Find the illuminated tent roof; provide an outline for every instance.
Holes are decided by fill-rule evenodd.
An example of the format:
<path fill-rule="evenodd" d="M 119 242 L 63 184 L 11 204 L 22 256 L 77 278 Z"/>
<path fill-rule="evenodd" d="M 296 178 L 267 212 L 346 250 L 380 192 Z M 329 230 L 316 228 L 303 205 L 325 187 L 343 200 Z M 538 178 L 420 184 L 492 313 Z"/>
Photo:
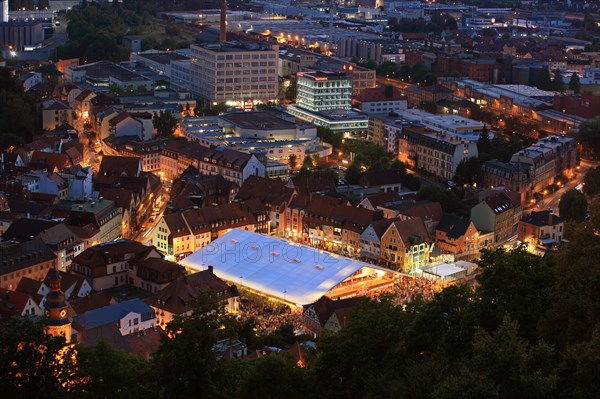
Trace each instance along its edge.
<path fill-rule="evenodd" d="M 313 303 L 343 281 L 364 267 L 368 267 L 389 272 L 393 271 L 317 249 L 273 237 L 238 229 L 234 229 L 180 262 L 184 266 L 196 270 L 203 270 L 212 265 L 215 274 L 222 279 L 245 286 L 253 290 L 300 305 Z"/>

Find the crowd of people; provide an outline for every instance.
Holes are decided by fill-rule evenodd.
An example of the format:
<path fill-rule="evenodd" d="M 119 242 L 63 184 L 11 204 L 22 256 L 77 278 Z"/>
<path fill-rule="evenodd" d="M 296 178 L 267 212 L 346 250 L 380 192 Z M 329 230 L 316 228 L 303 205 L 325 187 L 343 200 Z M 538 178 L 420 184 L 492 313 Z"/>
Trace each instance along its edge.
<path fill-rule="evenodd" d="M 419 297 L 426 301 L 432 300 L 435 295 L 446 287 L 446 283 L 427 280 L 425 279 L 403 276 L 393 281 L 393 283 L 385 286 L 369 289 L 364 289 L 357 292 L 357 296 L 363 296 L 375 299 L 383 294 L 390 295 L 394 298 L 395 303 L 399 306 L 403 306 Z"/>
<path fill-rule="evenodd" d="M 240 298 L 240 313 L 238 317 L 242 321 L 253 319 L 257 336 L 269 335 L 281 327 L 291 325 L 295 331 L 302 329 L 302 310 L 287 305 L 250 292 L 243 292 Z M 424 300 L 428 301 L 447 286 L 447 283 L 440 282 L 406 276 L 402 276 L 389 284 L 377 287 L 358 289 L 356 295 L 375 299 L 383 294 L 391 295 L 398 306 L 404 306 L 420 297 Z"/>
<path fill-rule="evenodd" d="M 292 325 L 295 331 L 301 329 L 302 325 L 302 315 L 300 310 L 293 309 L 289 306 L 279 302 L 273 301 L 255 294 L 249 293 L 243 293 L 240 299 L 240 311 L 239 318 L 243 321 L 253 319 L 255 324 L 256 334 L 262 336 L 270 334 L 279 328 L 286 325 Z"/>

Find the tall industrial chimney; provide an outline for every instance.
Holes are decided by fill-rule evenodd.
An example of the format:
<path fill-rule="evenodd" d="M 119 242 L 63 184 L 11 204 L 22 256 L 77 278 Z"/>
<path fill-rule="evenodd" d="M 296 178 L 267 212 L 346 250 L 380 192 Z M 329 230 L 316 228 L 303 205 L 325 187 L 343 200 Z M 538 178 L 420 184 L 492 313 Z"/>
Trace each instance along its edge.
<path fill-rule="evenodd" d="M 219 42 L 225 42 L 227 39 L 226 15 L 227 13 L 227 4 L 226 0 L 220 0 L 220 23 Z"/>
<path fill-rule="evenodd" d="M 8 0 L 3 0 L 2 3 L 1 7 L 2 9 L 1 11 L 2 13 L 0 22 L 9 22 L 9 4 Z"/>

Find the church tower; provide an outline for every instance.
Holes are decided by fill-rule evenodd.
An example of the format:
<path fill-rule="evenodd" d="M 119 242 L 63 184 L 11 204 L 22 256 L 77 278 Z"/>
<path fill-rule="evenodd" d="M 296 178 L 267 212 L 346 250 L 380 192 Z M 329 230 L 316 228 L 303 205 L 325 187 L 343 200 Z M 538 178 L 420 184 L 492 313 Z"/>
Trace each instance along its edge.
<path fill-rule="evenodd" d="M 61 290 L 61 277 L 59 271 L 55 268 L 49 270 L 48 276 L 50 287 L 50 292 L 46 295 L 45 312 L 47 319 L 45 330 L 46 334 L 54 336 L 64 336 L 67 343 L 70 343 L 72 331 L 71 326 L 71 322 L 67 314 L 67 306 L 64 293 Z"/>

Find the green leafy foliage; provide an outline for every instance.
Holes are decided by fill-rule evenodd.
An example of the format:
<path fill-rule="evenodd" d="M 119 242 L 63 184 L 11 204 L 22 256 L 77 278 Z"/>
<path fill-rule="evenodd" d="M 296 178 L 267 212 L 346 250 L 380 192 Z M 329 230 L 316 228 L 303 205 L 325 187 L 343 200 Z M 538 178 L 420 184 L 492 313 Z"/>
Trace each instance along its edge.
<path fill-rule="evenodd" d="M 467 185 L 472 185 L 479 182 L 480 178 L 481 168 L 480 161 L 478 157 L 471 157 L 461 161 L 457 166 L 456 172 L 454 176 L 453 181 L 460 186 Z"/>
<path fill-rule="evenodd" d="M 13 77 L 9 69 L 5 68 L 0 68 L 0 149 L 15 145 L 20 145 L 30 141 L 33 137 L 35 131 L 37 115 L 34 98 L 23 92 L 23 88 L 21 84 L 17 79 Z M 15 115 L 20 115 L 16 119 Z"/>
<path fill-rule="evenodd" d="M 586 157 L 597 158 L 600 153 L 600 120 L 592 120 L 581 123 L 579 127 L 579 131 L 577 135 L 578 142 L 582 143 L 582 156 Z"/>
<path fill-rule="evenodd" d="M 570 78 L 568 86 L 569 90 L 572 90 L 575 94 L 579 94 L 581 90 L 581 85 L 579 77 L 577 73 L 575 72 L 574 71 Z"/>
<path fill-rule="evenodd" d="M 155 129 L 156 129 L 159 136 L 169 137 L 173 135 L 176 130 L 178 125 L 178 121 L 174 115 L 171 111 L 165 111 L 161 110 L 153 115 L 152 122 Z"/>
<path fill-rule="evenodd" d="M 576 189 L 570 189 L 562 195 L 559 204 L 559 211 L 561 218 L 567 221 L 583 222 L 588 206 L 587 201 L 583 193 Z"/>
<path fill-rule="evenodd" d="M 120 61 L 129 60 L 129 51 L 120 44 L 127 31 L 127 21 L 132 22 L 132 18 L 137 19 L 137 14 L 107 5 L 103 6 L 95 4 L 82 7 L 73 7 L 67 14 L 68 24 L 67 29 L 68 39 L 65 44 L 57 48 L 57 55 L 58 59 L 78 58 L 83 62 L 93 62 L 101 60 Z"/>
<path fill-rule="evenodd" d="M 454 190 L 447 189 L 443 189 L 438 186 L 426 185 L 420 188 L 417 194 L 418 200 L 427 200 L 440 203 L 444 211 L 450 213 L 463 213 L 463 206 L 460 201 L 460 199 Z"/>
<path fill-rule="evenodd" d="M 3 397 L 12 398 L 39 398 L 43 397 L 60 398 L 67 394 L 67 390 L 63 383 L 74 380 L 72 358 L 73 350 L 68 348 L 63 349 L 65 344 L 64 338 L 58 338 L 45 335 L 41 325 L 27 318 L 13 318 L 6 321 L 0 320 L 0 376 L 0 391 Z M 58 362 L 59 357 L 63 359 L 63 363 Z"/>

